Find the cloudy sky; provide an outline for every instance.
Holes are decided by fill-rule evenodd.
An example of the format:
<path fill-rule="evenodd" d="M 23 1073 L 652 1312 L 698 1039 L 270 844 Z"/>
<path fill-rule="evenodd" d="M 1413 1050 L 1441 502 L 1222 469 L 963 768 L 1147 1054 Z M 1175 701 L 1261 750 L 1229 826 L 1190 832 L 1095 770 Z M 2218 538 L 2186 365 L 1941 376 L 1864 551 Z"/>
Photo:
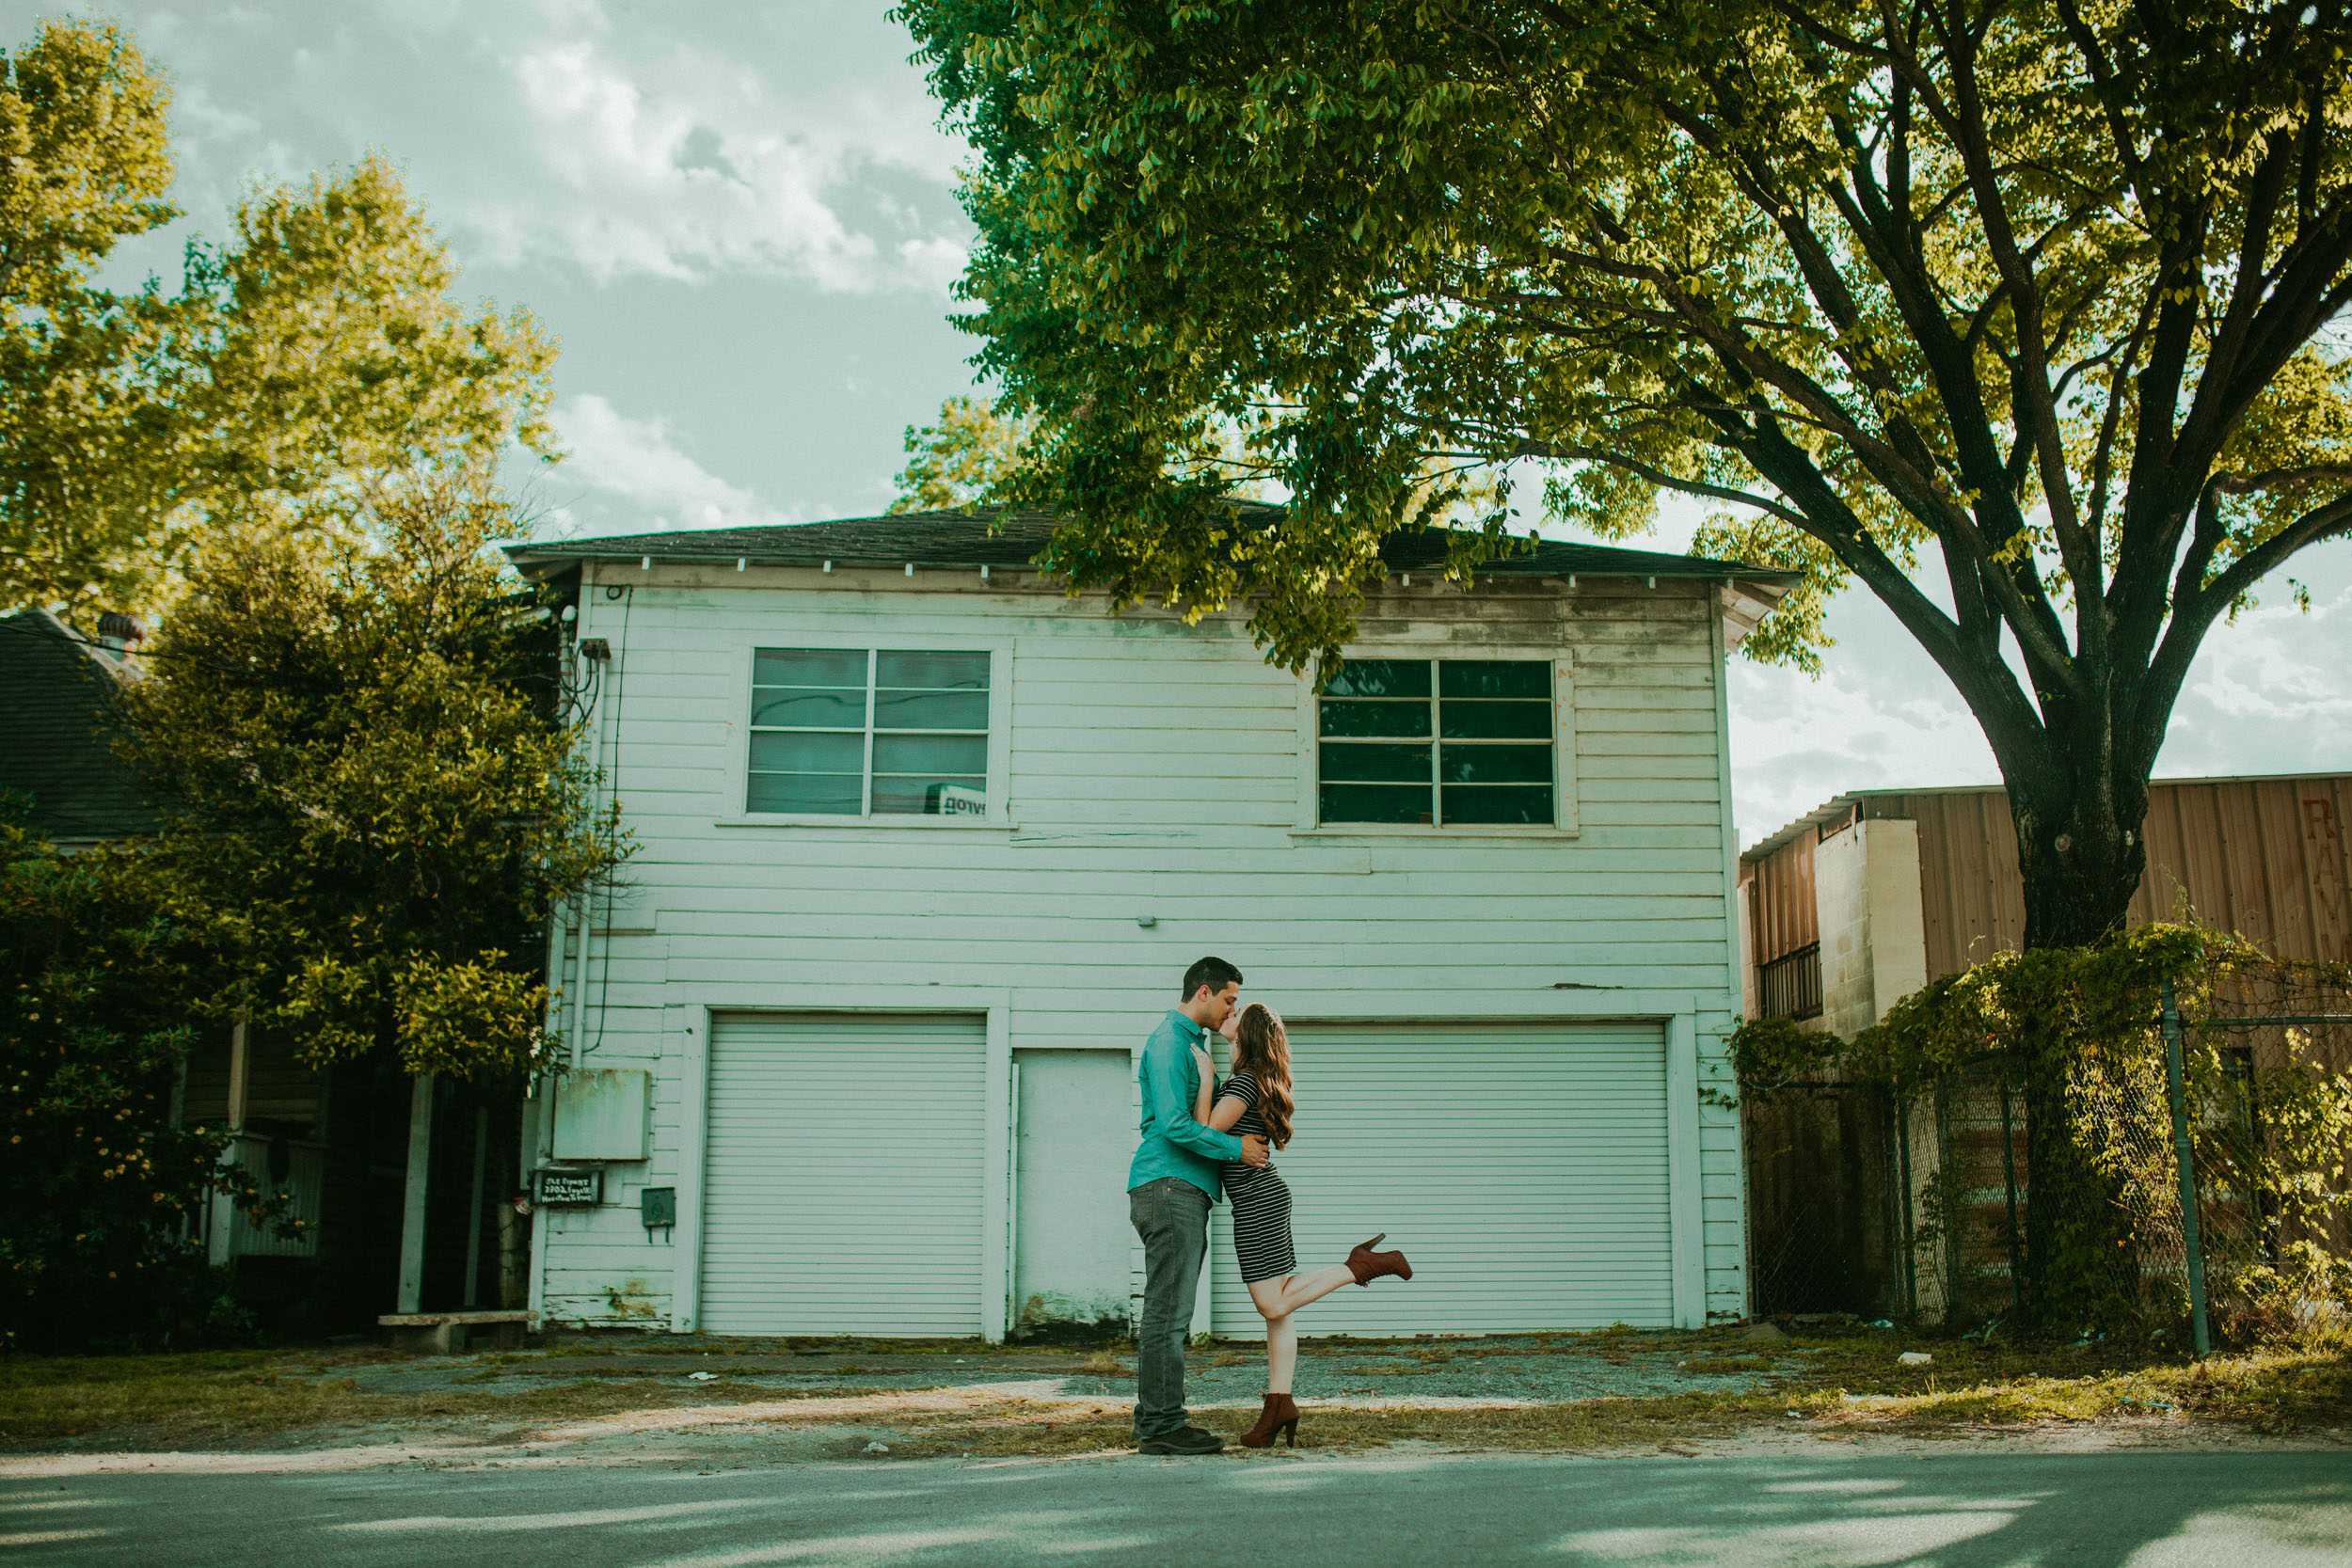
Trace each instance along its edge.
<path fill-rule="evenodd" d="M 961 148 L 942 133 L 884 0 L 801 0 L 759 6 L 705 0 L 282 0 L 277 4 L 125 5 L 96 9 L 124 24 L 171 79 L 182 224 L 120 259 L 124 273 L 173 272 L 187 232 L 217 233 L 247 182 L 301 178 L 376 149 L 399 161 L 463 265 L 467 292 L 532 309 L 562 341 L 556 420 L 571 454 L 532 498 L 553 530 L 600 532 L 862 515 L 887 504 L 904 430 L 970 386 L 970 341 L 946 323 L 968 230 L 952 198 Z M 1992 782 L 1997 774 L 1976 726 L 1935 668 L 1867 596 L 1851 593 L 1833 612 L 1834 649 L 1821 680 L 1738 663 L 1732 687 L 1738 818 L 1744 842 L 1846 789 Z M 2284 582 L 2208 645 L 2174 721 L 2160 777 L 2352 768 L 2352 545 L 2338 543 L 2303 561 L 2314 610 L 2298 614 Z M 0 35 L 13 43 L 59 8 L 0 0 Z M 1670 518 L 1661 536 L 1670 548 L 1687 542 L 1688 521 Z"/>

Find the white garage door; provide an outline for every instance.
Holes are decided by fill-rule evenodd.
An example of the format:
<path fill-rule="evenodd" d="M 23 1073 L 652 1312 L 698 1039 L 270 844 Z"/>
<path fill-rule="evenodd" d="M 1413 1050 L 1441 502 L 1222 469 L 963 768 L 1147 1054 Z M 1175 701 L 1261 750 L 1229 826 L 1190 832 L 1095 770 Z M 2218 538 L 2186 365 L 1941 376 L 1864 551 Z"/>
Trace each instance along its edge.
<path fill-rule="evenodd" d="M 741 1014 L 715 1019 L 710 1049 L 701 1290 L 701 1323 L 716 1333 L 970 1336 L 980 1333 L 986 1021 L 980 1017 Z"/>
<path fill-rule="evenodd" d="M 1657 1022 L 1539 1024 L 1295 1025 L 1293 1044 L 1297 1114 L 1293 1145 L 1275 1161 L 1292 1189 L 1300 1270 L 1343 1261 L 1347 1248 L 1380 1229 L 1414 1264 L 1414 1280 L 1343 1288 L 1300 1316 L 1302 1334 L 1398 1335 L 1672 1324 L 1672 1295 L 1663 1028 Z M 1217 1334 L 1254 1338 L 1263 1332 L 1232 1256 L 1229 1208 L 1218 1206 L 1213 1231 L 1213 1319 Z"/>

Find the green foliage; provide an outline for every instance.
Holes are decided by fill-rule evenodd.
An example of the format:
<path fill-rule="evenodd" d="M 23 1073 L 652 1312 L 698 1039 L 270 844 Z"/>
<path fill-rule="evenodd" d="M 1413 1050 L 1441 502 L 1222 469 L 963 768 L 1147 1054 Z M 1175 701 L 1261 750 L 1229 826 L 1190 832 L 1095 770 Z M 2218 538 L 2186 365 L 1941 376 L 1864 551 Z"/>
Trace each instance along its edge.
<path fill-rule="evenodd" d="M 552 648 L 544 611 L 516 591 L 488 548 L 514 527 L 495 495 L 426 479 L 373 494 L 361 515 L 368 539 L 320 551 L 277 534 L 250 537 L 199 564 L 150 657 L 157 673 L 129 693 L 133 759 L 170 809 L 149 860 L 174 911 L 228 954 L 238 978 L 211 1001 L 218 1017 L 244 1009 L 258 1026 L 283 1031 L 314 1065 L 392 1051 L 406 1071 L 505 1076 L 546 1064 L 550 1048 L 542 969 L 544 924 L 552 909 L 627 853 L 615 816 L 593 811 L 592 780 L 548 688 Z"/>
<path fill-rule="evenodd" d="M 895 479 L 898 490 L 887 514 L 927 511 L 962 511 L 1002 503 L 1009 481 L 1025 460 L 1023 448 L 1028 435 L 1028 422 L 1000 414 L 991 400 L 956 396 L 946 400 L 936 424 L 906 427 L 903 444 L 909 462 Z"/>
<path fill-rule="evenodd" d="M 2308 1025 L 2276 1024 L 2251 1057 L 2239 1053 L 2259 1037 L 2213 1021 L 2352 1013 L 2352 968 L 2277 960 L 2239 936 L 2159 923 L 2084 949 L 2003 953 L 1898 1001 L 1882 1024 L 1849 1040 L 1783 1020 L 1743 1022 L 1728 1047 L 1743 1093 L 1767 1094 L 1803 1084 L 1872 1085 L 1947 1121 L 1970 1099 L 2006 1091 L 2026 1136 L 2029 1307 L 2049 1332 L 2111 1331 L 2183 1316 L 2188 1307 L 2175 1256 L 2182 1243 L 2178 1179 L 2161 1022 L 2168 980 L 2183 1024 L 2185 1083 L 2211 1298 L 2223 1327 L 2249 1336 L 2307 1326 L 2315 1307 L 2352 1322 L 2352 1238 L 2344 1230 L 2347 1156 L 2352 1156 L 2352 1074 Z M 1986 1224 L 1982 1190 L 2000 1172 L 1953 1164 L 1920 1171 L 1919 1254 L 1929 1258 Z"/>
<path fill-rule="evenodd" d="M 450 297 L 456 271 L 391 166 L 372 156 L 339 176 L 251 191 L 225 245 L 191 245 L 182 290 L 105 291 L 91 280 L 115 245 L 171 220 L 167 89 L 130 40 L 109 26 L 58 21 L 0 67 L 0 603 L 150 609 L 167 602 L 192 559 L 227 539 L 299 528 L 345 532 L 357 522 L 368 483 L 421 466 L 485 473 L 513 441 L 547 456 L 554 440 L 545 418 L 554 348 L 526 313 L 467 312 Z"/>
<path fill-rule="evenodd" d="M 2076 944 L 2117 927 L 2137 877 L 2146 776 L 2201 640 L 2295 551 L 2352 527 L 2352 364 L 2322 337 L 2352 298 L 2352 69 L 2339 0 L 2301 6 L 1992 3 L 1962 11 L 1913 0 L 1874 8 L 1809 0 L 1658 0 L 1566 9 L 1548 0 L 1181 4 L 1146 0 L 901 0 L 946 117 L 978 150 L 964 198 L 980 234 L 961 289 L 1006 409 L 1037 421 L 1014 499 L 1061 517 L 1050 562 L 1123 602 L 1252 603 L 1252 629 L 1291 666 L 1346 642 L 1383 535 L 1456 511 L 1475 519 L 1465 558 L 1504 544 L 1504 513 L 1470 502 L 1479 477 L 1532 467 L 1551 517 L 1621 538 L 1647 530 L 1662 491 L 1726 507 L 1704 543 L 1806 572 L 1807 586 L 1744 644 L 1754 657 L 1812 662 L 1825 594 L 1858 578 L 1943 668 L 1985 729 L 2018 808 L 2031 946 Z M 1247 480 L 1278 483 L 1291 502 L 1277 527 L 1253 527 L 1223 499 Z"/>
<path fill-rule="evenodd" d="M 0 801 L 0 1180 L 9 1196 L 0 1208 L 0 1349 L 56 1348 L 98 1343 L 196 1343 L 219 1295 L 200 1251 L 184 1238 L 213 1185 L 222 1140 L 217 1130 L 171 1128 L 169 1114 L 173 1079 L 194 1036 L 183 998 L 207 982 L 205 954 L 187 930 L 155 911 L 135 850 L 109 849 L 61 855 Z"/>

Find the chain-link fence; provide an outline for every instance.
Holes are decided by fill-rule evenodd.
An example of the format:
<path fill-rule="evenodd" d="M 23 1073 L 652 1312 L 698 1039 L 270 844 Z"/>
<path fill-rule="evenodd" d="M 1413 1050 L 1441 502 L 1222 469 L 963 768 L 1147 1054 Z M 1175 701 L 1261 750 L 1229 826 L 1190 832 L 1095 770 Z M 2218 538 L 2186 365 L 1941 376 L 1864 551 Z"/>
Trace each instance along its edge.
<path fill-rule="evenodd" d="M 2352 1311 L 2352 1192 L 2345 1183 L 2346 1135 L 2352 1132 L 2352 990 L 2328 972 L 2234 971 L 2190 988 L 2198 1005 L 2184 1013 L 2167 976 L 2147 1026 L 2104 1031 L 2059 1056 L 1999 1048 L 1950 1060 L 1934 1070 L 1871 1077 L 1799 1076 L 1743 1087 L 1753 1298 L 1758 1315 L 1841 1312 L 1960 1327 L 2003 1318 L 2067 1331 L 2127 1322 L 2202 1347 L 2211 1338 L 2252 1338 Z M 2061 1061 L 2037 1076 L 2035 1061 Z"/>

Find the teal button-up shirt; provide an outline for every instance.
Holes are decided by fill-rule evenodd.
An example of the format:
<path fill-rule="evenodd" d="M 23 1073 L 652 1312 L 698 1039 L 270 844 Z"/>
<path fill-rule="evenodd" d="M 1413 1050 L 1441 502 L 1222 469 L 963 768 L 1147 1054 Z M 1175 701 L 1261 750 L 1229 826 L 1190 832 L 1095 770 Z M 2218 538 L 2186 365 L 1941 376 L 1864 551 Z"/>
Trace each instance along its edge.
<path fill-rule="evenodd" d="M 1138 1073 L 1141 1095 L 1141 1142 L 1131 1164 L 1128 1191 L 1165 1178 L 1177 1177 L 1198 1187 L 1214 1201 L 1220 1196 L 1219 1164 L 1241 1159 L 1242 1142 L 1238 1136 L 1211 1129 L 1195 1118 L 1193 1109 L 1200 1085 L 1199 1070 L 1191 1050 L 1204 1039 L 1207 1032 L 1179 1010 L 1171 1009 L 1145 1043 Z"/>

